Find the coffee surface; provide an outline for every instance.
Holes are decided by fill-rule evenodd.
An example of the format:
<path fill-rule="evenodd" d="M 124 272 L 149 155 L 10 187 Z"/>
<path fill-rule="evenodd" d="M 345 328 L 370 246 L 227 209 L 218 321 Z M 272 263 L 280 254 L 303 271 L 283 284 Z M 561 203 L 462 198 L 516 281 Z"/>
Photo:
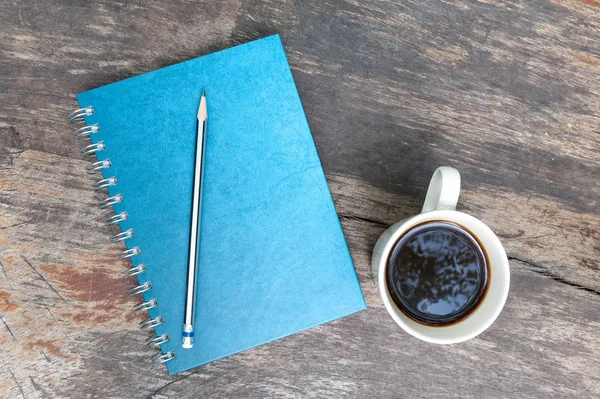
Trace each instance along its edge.
<path fill-rule="evenodd" d="M 442 325 L 454 323 L 467 316 L 475 309 L 485 292 L 488 276 L 488 271 L 485 255 L 476 240 L 466 231 L 456 224 L 445 222 L 430 222 L 415 227 L 404 234 L 396 244 L 389 257 L 386 280 L 388 290 L 397 307 L 404 313 L 415 321 L 429 325 Z"/>

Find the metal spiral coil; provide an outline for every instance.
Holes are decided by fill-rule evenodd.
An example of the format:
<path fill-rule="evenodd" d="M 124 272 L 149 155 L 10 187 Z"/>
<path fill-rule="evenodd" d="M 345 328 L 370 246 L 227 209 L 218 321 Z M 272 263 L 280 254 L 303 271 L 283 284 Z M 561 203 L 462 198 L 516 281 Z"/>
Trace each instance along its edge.
<path fill-rule="evenodd" d="M 73 135 L 76 140 L 91 142 L 93 134 L 100 132 L 100 126 L 96 123 L 80 127 L 73 131 Z M 86 123 L 85 118 L 94 114 L 94 108 L 90 106 L 78 109 L 69 114 L 68 119 L 70 123 Z M 95 143 L 91 143 L 82 147 L 80 151 L 81 157 L 95 157 L 98 152 L 106 150 L 105 141 L 98 141 Z M 105 169 L 111 168 L 112 164 L 109 158 L 89 163 L 85 170 L 90 174 L 103 173 Z M 117 179 L 114 175 L 97 181 L 93 185 L 93 190 L 98 191 L 117 185 Z M 118 193 L 103 200 L 98 204 L 102 210 L 123 202 L 122 194 Z M 108 225 L 115 225 L 130 219 L 127 211 L 123 211 L 107 218 L 103 221 Z M 127 290 L 130 296 L 139 295 L 152 289 L 152 284 L 149 280 Z M 112 236 L 111 240 L 114 244 L 135 237 L 134 230 L 130 228 Z M 151 329 L 164 324 L 164 319 L 161 315 L 144 321 L 139 326 L 143 329 Z M 155 298 L 142 302 L 134 306 L 134 311 L 145 311 L 158 307 L 158 302 Z M 165 363 L 175 358 L 173 350 L 165 353 L 158 353 L 149 360 L 154 363 Z M 158 347 L 170 340 L 169 334 L 162 334 L 146 340 L 146 344 Z M 146 267 L 143 263 L 132 267 L 123 272 L 124 278 L 135 276 L 146 272 Z M 142 254 L 138 245 L 121 252 L 117 255 L 118 259 L 126 259 Z"/>
<path fill-rule="evenodd" d="M 146 345 L 149 345 L 158 346 L 169 341 L 171 339 L 170 338 L 168 334 L 161 334 L 161 335 L 154 337 L 152 337 L 146 340 Z"/>
<path fill-rule="evenodd" d="M 123 198 L 121 194 L 116 194 L 115 196 L 109 197 L 100 202 L 99 206 L 102 210 L 116 204 L 123 202 Z"/>
<path fill-rule="evenodd" d="M 105 224 L 108 225 L 114 225 L 129 219 L 128 213 L 125 211 L 105 219 Z"/>
<path fill-rule="evenodd" d="M 144 264 L 140 264 L 140 265 L 130 268 L 124 272 L 124 278 L 128 278 L 145 272 L 146 270 L 146 268 Z"/>
<path fill-rule="evenodd" d="M 86 167 L 86 170 L 88 174 L 94 174 L 99 172 L 103 169 L 111 168 L 112 164 L 109 158 L 103 160 L 91 163 Z"/>
<path fill-rule="evenodd" d="M 105 188 L 116 185 L 117 181 L 116 177 L 113 176 L 108 178 L 99 180 L 97 181 L 93 184 L 93 188 L 95 191 L 99 191 Z"/>
<path fill-rule="evenodd" d="M 149 281 L 143 283 L 128 290 L 129 295 L 132 296 L 137 295 L 150 290 L 151 288 L 152 290 L 152 283 Z"/>
<path fill-rule="evenodd" d="M 68 115 L 68 119 L 70 123 L 74 123 L 85 122 L 84 116 L 89 116 L 94 114 L 94 110 L 93 107 L 89 106 L 90 107 L 86 107 L 78 109 L 72 112 Z"/>
<path fill-rule="evenodd" d="M 88 145 L 84 147 L 80 150 L 80 155 L 83 157 L 89 157 L 95 155 L 96 152 L 102 151 L 106 149 L 106 147 L 103 141 L 101 141 L 96 143 Z"/>
<path fill-rule="evenodd" d="M 123 232 L 116 234 L 111 237 L 111 242 L 115 243 L 118 242 L 123 241 L 126 239 L 134 237 L 134 230 L 130 228 L 130 229 L 127 230 Z"/>
<path fill-rule="evenodd" d="M 100 131 L 99 125 L 98 124 L 94 124 L 92 125 L 86 126 L 76 129 L 73 133 L 74 137 L 78 140 L 91 140 L 90 135 L 96 133 Z"/>
<path fill-rule="evenodd" d="M 173 351 L 169 351 L 164 354 L 159 353 L 153 356 L 150 360 L 153 363 L 165 363 L 175 358 L 175 354 Z"/>
<path fill-rule="evenodd" d="M 158 316 L 158 317 L 148 319 L 140 323 L 140 325 L 139 325 L 141 329 L 149 329 L 154 328 L 160 325 L 164 324 L 164 320 L 162 316 Z"/>
<path fill-rule="evenodd" d="M 149 310 L 158 306 L 158 302 L 155 298 L 145 302 L 142 302 L 134 306 L 134 310 L 139 311 Z"/>
<path fill-rule="evenodd" d="M 119 253 L 117 257 L 120 260 L 126 259 L 135 256 L 139 255 L 141 252 L 138 246 L 125 250 Z"/>

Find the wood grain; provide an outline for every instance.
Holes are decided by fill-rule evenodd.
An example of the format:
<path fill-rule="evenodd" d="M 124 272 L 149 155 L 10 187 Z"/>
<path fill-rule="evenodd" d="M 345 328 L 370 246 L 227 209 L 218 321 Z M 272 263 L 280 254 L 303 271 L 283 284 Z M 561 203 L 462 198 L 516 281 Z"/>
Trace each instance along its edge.
<path fill-rule="evenodd" d="M 596 397 L 600 395 L 600 271 L 600 180 L 600 5 L 596 0 L 476 1 L 371 1 L 335 0 L 315 2 L 226 0 L 221 2 L 99 1 L 43 2 L 27 0 L 0 2 L 0 340 L 0 397 L 91 397 L 114 398 L 151 397 L 365 397 Z M 102 225 L 95 195 L 64 116 L 76 106 L 75 93 L 273 33 L 281 34 L 363 289 L 369 310 L 176 376 L 167 376 L 164 367 L 147 363 L 152 350 L 142 345 L 146 335 L 135 326 L 143 317 L 130 310 L 135 301 L 124 294 L 132 282 L 120 278 L 127 263 L 114 260 L 119 246 L 107 242 L 112 230 Z M 417 341 L 401 331 L 384 311 L 369 272 L 369 255 L 378 236 L 389 224 L 418 212 L 432 171 L 442 164 L 459 168 L 464 183 L 458 208 L 481 219 L 497 232 L 509 255 L 512 287 L 504 313 L 488 331 L 468 343 L 440 348 Z"/>
<path fill-rule="evenodd" d="M 0 382 L 6 396 L 45 397 L 172 397 L 176 396 L 253 397 L 351 397 L 443 396 L 451 391 L 462 397 L 497 396 L 537 397 L 541 396 L 600 395 L 600 366 L 597 361 L 600 320 L 598 293 L 558 281 L 548 268 L 511 259 L 512 290 L 505 310 L 491 329 L 469 343 L 446 347 L 433 346 L 416 341 L 396 327 L 383 308 L 370 275 L 369 258 L 375 240 L 390 222 L 415 212 L 419 199 L 403 198 L 369 186 L 356 179 L 332 175 L 329 181 L 370 310 L 177 376 L 168 377 L 163 367 L 146 362 L 153 352 L 141 344 L 147 335 L 135 327 L 142 318 L 130 309 L 135 302 L 125 296 L 129 283 L 120 277 L 126 262 L 115 261 L 113 254 L 121 248 L 106 242 L 111 230 L 100 222 L 102 215 L 94 204 L 99 198 L 89 188 L 94 179 L 82 172 L 86 162 L 30 150 L 21 152 L 9 148 L 10 160 L 0 174 L 0 233 L 2 273 L 0 277 L 0 309 L 5 329 L 0 329 L 3 367 Z M 495 229 L 501 229 L 504 225 L 475 212 Z M 519 252 L 518 246 L 503 238 L 508 251 Z M 484 201 L 486 197 L 467 195 Z M 580 251 L 590 250 L 582 245 Z"/>
<path fill-rule="evenodd" d="M 494 186 L 483 184 L 475 189 L 463 188 L 457 209 L 470 214 L 482 220 L 492 228 L 500 238 L 509 258 L 522 262 L 538 272 L 579 288 L 600 294 L 600 275 L 597 271 L 600 239 L 600 215 L 596 213 L 584 214 L 565 209 L 548 197 L 539 195 L 535 196 L 508 191 L 501 192 Z M 328 181 L 335 198 L 338 212 L 343 221 L 357 221 L 380 226 L 380 230 L 371 230 L 374 235 L 365 236 L 369 231 L 361 225 L 348 225 L 345 230 L 351 236 L 346 239 L 362 237 L 361 242 L 351 242 L 351 247 L 363 250 L 367 257 L 356 259 L 358 264 L 369 264 L 370 251 L 382 231 L 395 222 L 420 212 L 424 198 L 392 194 L 376 188 L 356 179 L 330 174 Z M 358 231 L 348 230 L 354 226 L 358 227 Z"/>

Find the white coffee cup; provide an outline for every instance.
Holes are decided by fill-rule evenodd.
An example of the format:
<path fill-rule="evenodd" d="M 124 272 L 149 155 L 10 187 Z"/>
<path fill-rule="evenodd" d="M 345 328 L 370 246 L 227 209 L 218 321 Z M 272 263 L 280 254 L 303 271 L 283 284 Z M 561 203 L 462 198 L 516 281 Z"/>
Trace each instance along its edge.
<path fill-rule="evenodd" d="M 460 190 L 460 174 L 456 169 L 449 167 L 439 167 L 434 173 L 430 183 L 422 211 L 417 215 L 398 222 L 387 229 L 378 240 L 372 255 L 372 271 L 385 307 L 395 322 L 411 335 L 428 342 L 440 344 L 450 344 L 465 341 L 476 336 L 488 328 L 499 315 L 505 303 L 509 291 L 510 279 L 508 260 L 502 244 L 489 227 L 479 220 L 469 215 L 455 210 Z M 409 317 L 398 308 L 391 297 L 386 284 L 386 274 L 391 252 L 401 238 L 414 227 L 430 221 L 447 222 L 457 224 L 472 235 L 478 242 L 485 254 L 488 264 L 488 279 L 486 292 L 474 311 L 464 318 L 454 323 L 440 326 L 422 324 Z"/>

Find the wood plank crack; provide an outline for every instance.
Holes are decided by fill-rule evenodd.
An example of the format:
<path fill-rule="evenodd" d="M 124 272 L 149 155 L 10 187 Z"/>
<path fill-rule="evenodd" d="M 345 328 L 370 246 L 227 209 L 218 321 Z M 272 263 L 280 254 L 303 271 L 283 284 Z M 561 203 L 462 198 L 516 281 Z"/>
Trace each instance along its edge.
<path fill-rule="evenodd" d="M 16 384 L 20 392 L 24 399 L 26 397 L 22 388 L 20 384 L 11 370 L 8 370 Z"/>
<path fill-rule="evenodd" d="M 48 306 L 45 306 L 45 307 L 47 311 L 55 322 L 56 322 L 57 326 L 63 333 L 67 341 L 72 345 L 73 345 L 73 343 L 69 337 L 66 331 L 61 327 L 61 323 L 59 321 L 55 316 L 50 310 Z"/>
<path fill-rule="evenodd" d="M 41 394 L 42 398 L 47 398 L 48 396 L 44 389 L 42 389 L 41 385 L 35 382 L 34 378 L 31 376 L 30 375 L 29 379 L 33 387 Z"/>
<path fill-rule="evenodd" d="M 40 352 L 46 359 L 50 364 L 51 361 L 49 357 L 48 357 L 44 351 L 40 350 Z"/>
<path fill-rule="evenodd" d="M 0 319 L 3 323 L 5 327 L 11 336 L 17 341 L 18 341 L 12 331 L 7 323 L 2 316 Z"/>
<path fill-rule="evenodd" d="M 561 277 L 556 275 L 549 270 L 543 266 L 538 265 L 512 256 L 508 256 L 508 259 L 511 260 L 516 261 L 526 266 L 526 269 L 535 273 L 551 278 L 556 281 L 563 284 L 598 295 L 600 295 L 600 291 L 595 289 L 578 284 L 567 280 Z"/>
<path fill-rule="evenodd" d="M 513 260 L 524 264 L 528 270 L 551 278 L 556 281 L 600 296 L 600 291 L 595 289 L 578 284 L 565 279 L 553 273 L 547 268 L 518 258 L 513 256 L 507 256 L 508 260 Z M 354 220 L 374 224 L 386 228 L 390 225 L 376 220 L 353 215 L 345 215 L 339 214 L 338 217 L 343 220 Z"/>
<path fill-rule="evenodd" d="M 0 268 L 7 279 L 9 279 L 8 274 L 7 274 L 5 269 L 4 266 L 0 260 Z"/>
<path fill-rule="evenodd" d="M 20 226 L 29 223 L 27 222 L 22 222 L 18 223 L 6 226 L 0 226 L 0 230 L 8 229 L 14 227 Z"/>
<path fill-rule="evenodd" d="M 46 279 L 26 258 L 25 256 L 21 254 L 21 257 L 32 269 L 48 286 L 51 290 L 55 292 L 57 296 L 65 302 L 67 303 L 66 299 L 60 295 L 60 294 Z"/>
<path fill-rule="evenodd" d="M 150 399 L 152 398 L 161 391 L 166 388 L 176 383 L 186 379 L 194 375 L 199 373 L 199 371 L 197 372 L 193 372 L 182 377 L 169 382 L 156 389 L 151 393 L 148 395 L 143 398 L 145 399 Z"/>
<path fill-rule="evenodd" d="M 389 224 L 376 220 L 362 217 L 354 215 L 344 215 L 338 214 L 339 219 L 350 220 L 354 220 L 361 221 L 378 225 L 379 226 L 384 227 L 386 228 L 390 226 Z"/>

